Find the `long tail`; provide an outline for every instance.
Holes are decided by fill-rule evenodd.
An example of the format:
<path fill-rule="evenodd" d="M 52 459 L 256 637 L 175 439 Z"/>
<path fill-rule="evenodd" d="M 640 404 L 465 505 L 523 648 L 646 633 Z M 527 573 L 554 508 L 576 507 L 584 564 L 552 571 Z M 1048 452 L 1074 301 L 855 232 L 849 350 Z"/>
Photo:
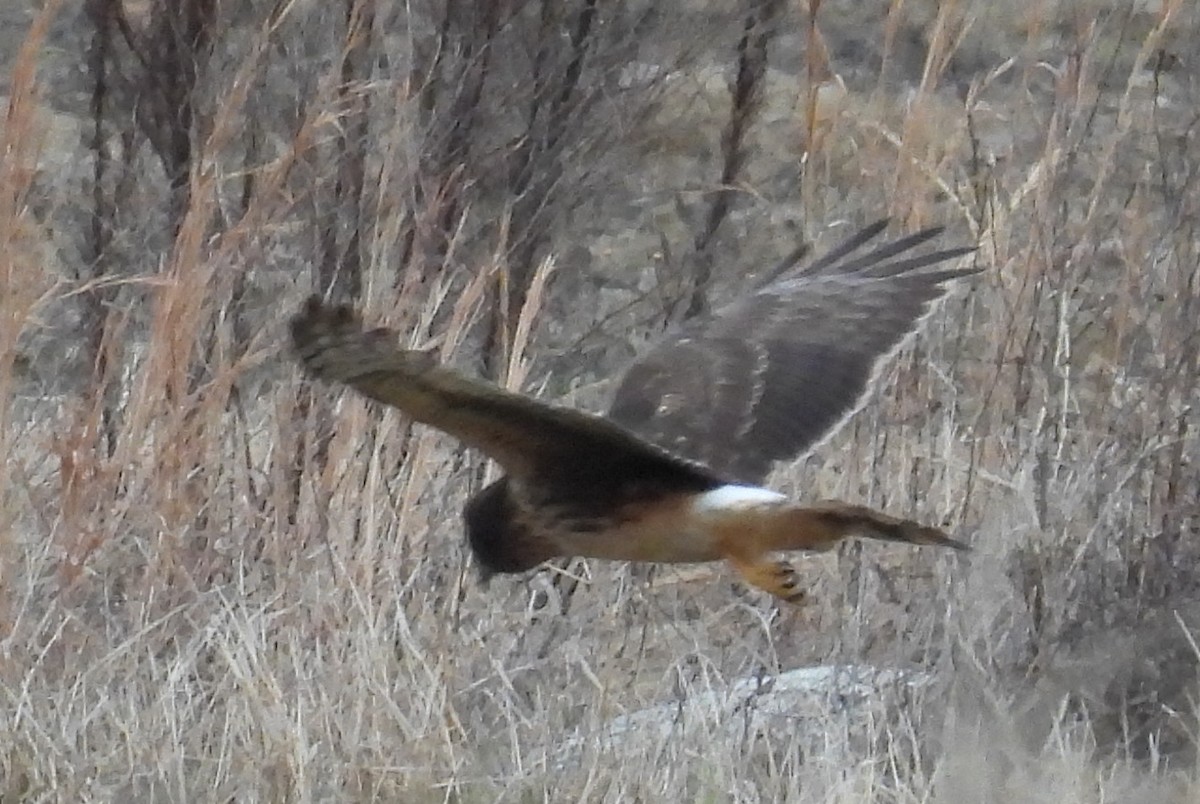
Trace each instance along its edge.
<path fill-rule="evenodd" d="M 788 602 L 799 603 L 805 597 L 799 578 L 790 563 L 771 559 L 773 553 L 796 550 L 815 551 L 827 550 L 849 536 L 920 545 L 933 545 L 963 551 L 970 549 L 966 544 L 951 538 L 939 529 L 908 520 L 900 519 L 863 507 L 837 502 L 825 502 L 809 507 L 779 506 L 773 510 L 766 506 L 760 508 L 740 526 L 732 525 L 721 546 L 726 559 L 747 582 Z"/>
<path fill-rule="evenodd" d="M 818 524 L 816 530 L 824 531 L 825 538 L 835 542 L 843 538 L 854 536 L 879 540 L 946 547 L 962 551 L 970 550 L 969 546 L 946 535 L 942 530 L 909 520 L 892 517 L 865 507 L 837 502 L 825 502 L 809 508 L 796 509 L 793 513 L 807 523 Z"/>
<path fill-rule="evenodd" d="M 776 537 L 784 541 L 792 541 L 792 545 L 779 545 L 775 550 L 823 550 L 850 536 L 885 541 L 900 541 L 912 545 L 929 545 L 966 551 L 972 548 L 938 530 L 911 520 L 904 520 L 858 505 L 834 502 L 827 502 L 804 508 L 791 509 L 787 527 L 776 529 Z"/>
<path fill-rule="evenodd" d="M 893 517 L 865 507 L 834 501 L 825 501 L 809 507 L 790 504 L 756 506 L 737 515 L 731 515 L 725 526 L 728 535 L 722 542 L 727 551 L 752 555 L 799 550 L 820 551 L 829 549 L 845 538 L 856 537 L 911 544 L 940 546 L 965 551 L 970 549 L 967 545 L 952 538 L 939 529 L 908 520 Z"/>

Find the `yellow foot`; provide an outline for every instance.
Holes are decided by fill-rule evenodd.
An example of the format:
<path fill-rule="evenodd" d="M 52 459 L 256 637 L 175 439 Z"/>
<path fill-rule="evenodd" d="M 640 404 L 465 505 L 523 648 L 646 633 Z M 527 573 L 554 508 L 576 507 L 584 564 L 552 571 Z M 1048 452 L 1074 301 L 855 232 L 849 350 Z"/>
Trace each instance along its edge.
<path fill-rule="evenodd" d="M 800 580 L 794 568 L 786 562 L 730 556 L 726 556 L 729 563 L 747 583 L 791 604 L 802 604 L 807 594 L 799 587 Z"/>

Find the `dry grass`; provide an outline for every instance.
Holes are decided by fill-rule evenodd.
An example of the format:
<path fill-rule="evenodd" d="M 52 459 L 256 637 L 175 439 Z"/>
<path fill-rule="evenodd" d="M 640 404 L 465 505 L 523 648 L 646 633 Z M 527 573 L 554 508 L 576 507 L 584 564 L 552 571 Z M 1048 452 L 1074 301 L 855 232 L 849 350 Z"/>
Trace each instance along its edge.
<path fill-rule="evenodd" d="M 858 546 L 810 562 L 814 605 L 787 611 L 740 587 L 723 571 L 572 565 L 584 583 L 569 596 L 551 572 L 477 587 L 459 535 L 458 512 L 479 466 L 444 439 L 350 398 L 305 388 L 281 351 L 284 318 L 309 289 L 291 276 L 257 275 L 270 302 L 246 340 L 235 336 L 233 276 L 289 246 L 295 171 L 330 134 L 338 114 L 315 100 L 294 138 L 262 165 L 238 223 L 215 226 L 234 168 L 224 163 L 246 96 L 231 90 L 192 174 L 188 206 L 160 270 L 107 283 L 129 293 L 106 320 L 107 372 L 70 383 L 52 375 L 65 370 L 26 344 L 96 283 L 65 280 L 47 257 L 46 222 L 35 213 L 39 27 L 33 27 L 11 77 L 12 98 L 0 136 L 0 424 L 0 800 L 286 801 L 579 801 L 1184 802 L 1200 798 L 1196 759 L 1197 514 L 1200 161 L 1196 64 L 1156 72 L 1162 55 L 1200 35 L 1200 15 L 1179 1 L 1072 29 L 1051 3 L 1021 18 L 1030 55 L 973 80 L 961 99 L 939 88 L 977 5 L 943 3 L 921 84 L 910 99 L 851 91 L 803 161 L 805 215 L 818 221 L 888 209 L 909 225 L 943 219 L 979 238 L 984 277 L 932 319 L 925 336 L 895 364 L 874 403 L 817 455 L 776 482 L 799 495 L 859 501 L 949 526 L 977 547 L 970 559 Z M 930 671 L 930 683 L 878 696 L 877 705 L 850 713 L 835 694 L 817 712 L 739 730 L 678 705 L 679 729 L 652 750 L 628 752 L 606 730 L 611 718 L 725 689 L 736 679 L 827 662 Z M 488 271 L 464 278 L 450 249 L 436 282 L 393 282 L 397 217 L 380 202 L 364 293 L 367 313 L 466 363 L 490 277 L 505 275 L 503 225 Z M 568 265 L 545 262 L 517 323 L 518 342 L 506 357 L 510 384 L 539 384 L 539 319 Z M 404 123 L 380 135 L 380 199 L 411 180 Z M 1042 65 L 1037 35 L 1063 29 L 1062 60 Z M 102 387 L 120 410 L 107 448 Z M 783 86 L 785 106 L 806 108 L 808 88 Z M 814 131 L 798 116 L 786 151 Z M 565 760 L 557 745 L 585 746 Z"/>

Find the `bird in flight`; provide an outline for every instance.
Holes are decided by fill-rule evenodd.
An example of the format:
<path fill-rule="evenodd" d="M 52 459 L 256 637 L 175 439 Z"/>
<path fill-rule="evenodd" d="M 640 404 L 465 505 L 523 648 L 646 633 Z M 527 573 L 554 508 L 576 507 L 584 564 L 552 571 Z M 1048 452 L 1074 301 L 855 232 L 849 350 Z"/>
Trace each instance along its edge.
<path fill-rule="evenodd" d="M 870 248 L 888 223 L 880 220 L 799 270 L 791 270 L 801 251 L 769 273 L 767 281 L 731 304 L 685 322 L 626 368 L 604 416 L 530 398 L 440 365 L 431 352 L 402 349 L 396 331 L 365 328 L 355 311 L 310 297 L 289 323 L 295 352 L 308 375 L 345 386 L 451 435 L 497 462 L 505 474 L 469 499 L 464 515 L 467 539 L 483 575 L 525 572 L 555 557 L 583 557 L 644 562 L 686 563 L 725 560 L 748 583 L 790 603 L 805 597 L 793 565 L 777 559 L 780 552 L 826 550 L 848 536 L 965 549 L 939 529 L 840 501 L 803 505 L 761 485 L 774 464 L 807 453 L 862 406 L 881 363 L 908 337 L 951 281 L 978 272 L 973 268 L 942 265 L 974 249 L 918 250 L 942 231 L 936 227 Z"/>

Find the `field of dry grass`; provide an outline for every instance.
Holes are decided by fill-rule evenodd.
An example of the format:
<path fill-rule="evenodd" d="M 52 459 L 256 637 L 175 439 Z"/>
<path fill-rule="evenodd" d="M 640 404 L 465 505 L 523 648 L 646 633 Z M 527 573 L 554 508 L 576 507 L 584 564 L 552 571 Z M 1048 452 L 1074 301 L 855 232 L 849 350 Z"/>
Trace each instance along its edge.
<path fill-rule="evenodd" d="M 0 712 L 0 801 L 405 801 L 1186 802 L 1200 800 L 1198 751 L 1200 410 L 1200 61 L 1200 7 L 1185 3 L 974 3 L 927 11 L 925 60 L 908 85 L 838 78 L 837 20 L 809 29 L 793 8 L 787 22 L 807 46 L 831 41 L 828 71 L 771 72 L 761 124 L 752 131 L 746 197 L 714 292 L 733 293 L 744 270 L 792 246 L 791 222 L 827 246 L 854 224 L 890 213 L 899 229 L 946 222 L 949 240 L 978 241 L 981 275 L 934 314 L 922 336 L 888 369 L 871 405 L 812 457 L 778 472 L 773 485 L 803 498 L 842 498 L 945 526 L 976 549 L 966 558 L 871 543 L 806 561 L 812 604 L 784 610 L 715 567 L 682 570 L 590 563 L 477 585 L 460 534 L 459 509 L 483 469 L 478 456 L 351 397 L 305 386 L 284 350 L 284 320 L 312 287 L 297 223 L 347 106 L 331 93 L 310 98 L 289 137 L 265 144 L 250 170 L 233 158 L 253 112 L 252 79 L 269 52 L 254 39 L 224 76 L 173 227 L 159 227 L 166 204 L 134 179 L 120 194 L 108 242 L 127 256 L 123 271 L 87 274 L 97 258 L 68 247 L 82 190 L 52 172 L 69 160 L 44 160 L 47 84 L 39 74 L 52 7 L 32 24 L 11 67 L 0 145 Z M 603 202 L 581 208 L 513 315 L 503 374 L 509 385 L 595 402 L 607 371 L 605 354 L 561 347 L 661 277 L 653 262 L 682 237 L 668 199 L 604 229 Z M 412 98 L 384 82 L 363 89 L 395 102 L 392 123 L 372 131 L 374 191 L 361 296 L 369 318 L 394 325 L 463 366 L 473 365 L 490 278 L 510 257 L 496 210 L 460 208 L 457 241 L 406 259 L 444 260 L 443 270 L 397 280 L 398 241 L 412 198 L 414 129 L 403 120 Z M 637 138 L 614 146 L 661 199 L 716 148 L 729 102 L 725 82 L 699 70 L 664 82 Z M 870 30 L 884 64 L 907 40 L 886 26 Z M 842 668 L 792 692 L 789 670 Z M 619 341 L 644 339 L 651 327 L 616 317 Z M 594 297 L 574 261 L 615 282 Z M 1002 40 L 1012 59 L 990 59 L 979 38 Z M 94 337 L 90 366 L 64 345 Z M 99 321 L 77 311 L 98 291 L 104 299 Z"/>

